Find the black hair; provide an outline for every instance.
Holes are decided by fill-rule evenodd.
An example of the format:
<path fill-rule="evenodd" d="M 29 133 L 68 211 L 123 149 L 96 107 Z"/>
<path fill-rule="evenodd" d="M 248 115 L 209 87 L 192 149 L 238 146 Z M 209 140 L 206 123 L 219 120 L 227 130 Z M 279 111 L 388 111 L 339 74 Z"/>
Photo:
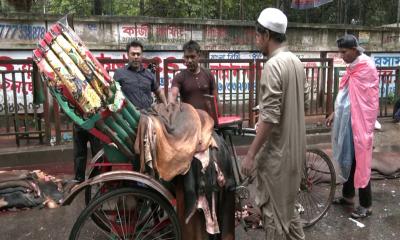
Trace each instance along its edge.
<path fill-rule="evenodd" d="M 284 34 L 275 32 L 266 28 L 259 23 L 257 21 L 256 26 L 256 32 L 261 33 L 259 34 L 264 34 L 268 33 L 271 39 L 279 43 L 284 43 L 282 42 L 286 41 L 286 35 Z"/>
<path fill-rule="evenodd" d="M 338 47 L 341 48 L 357 48 L 359 44 L 358 43 L 357 39 L 352 35 L 348 34 L 339 38 L 336 42 Z"/>
<path fill-rule="evenodd" d="M 183 51 L 189 50 L 190 51 L 197 51 L 195 52 L 200 53 L 200 45 L 195 41 L 191 40 L 187 42 L 183 45 Z"/>
<path fill-rule="evenodd" d="M 132 40 L 134 41 L 129 42 L 126 46 L 126 52 L 129 53 L 129 49 L 132 47 L 140 47 L 142 52 L 143 52 L 143 44 L 138 41 Z"/>

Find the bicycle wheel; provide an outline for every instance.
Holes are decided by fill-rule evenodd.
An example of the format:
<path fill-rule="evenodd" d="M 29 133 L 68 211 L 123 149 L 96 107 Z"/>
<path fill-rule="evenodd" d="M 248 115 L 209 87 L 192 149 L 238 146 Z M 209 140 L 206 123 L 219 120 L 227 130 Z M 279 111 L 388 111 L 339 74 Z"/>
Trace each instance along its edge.
<path fill-rule="evenodd" d="M 86 187 L 85 190 L 85 202 L 86 206 L 96 197 L 100 196 L 101 191 L 100 190 L 102 186 L 101 187 L 99 183 L 98 185 L 90 186 Z M 95 167 L 91 173 L 90 172 L 89 179 L 90 179 L 102 173 L 100 167 Z"/>
<path fill-rule="evenodd" d="M 84 211 L 80 214 L 71 231 L 69 239 L 71 240 L 80 239 L 94 239 L 98 240 L 107 239 L 132 239 L 143 240 L 162 239 L 166 240 L 181 239 L 181 234 L 177 216 L 173 207 L 164 197 L 150 189 L 146 189 L 137 187 L 127 188 L 116 189 L 106 193 L 92 200 Z M 92 221 L 94 214 L 96 219 L 101 220 L 101 226 Z"/>
<path fill-rule="evenodd" d="M 305 162 L 303 170 L 299 193 L 297 199 L 297 207 L 300 213 L 300 217 L 304 220 L 304 227 L 308 227 L 311 226 L 321 219 L 328 210 L 330 206 L 335 193 L 336 183 L 336 176 L 333 164 L 328 156 L 322 151 L 318 149 L 307 149 Z"/>

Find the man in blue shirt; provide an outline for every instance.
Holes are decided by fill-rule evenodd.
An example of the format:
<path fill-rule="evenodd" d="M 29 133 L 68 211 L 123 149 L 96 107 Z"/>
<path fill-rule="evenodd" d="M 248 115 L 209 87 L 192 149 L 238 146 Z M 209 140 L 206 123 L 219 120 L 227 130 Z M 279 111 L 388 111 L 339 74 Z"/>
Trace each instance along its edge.
<path fill-rule="evenodd" d="M 167 104 L 167 102 L 164 94 L 155 78 L 154 74 L 149 70 L 144 68 L 142 64 L 143 45 L 139 42 L 133 41 L 128 43 L 126 47 L 129 63 L 123 68 L 117 69 L 114 75 L 114 79 L 120 83 L 122 91 L 127 98 L 139 109 L 145 109 L 150 108 L 153 101 L 151 93 L 155 93 L 160 102 Z"/>

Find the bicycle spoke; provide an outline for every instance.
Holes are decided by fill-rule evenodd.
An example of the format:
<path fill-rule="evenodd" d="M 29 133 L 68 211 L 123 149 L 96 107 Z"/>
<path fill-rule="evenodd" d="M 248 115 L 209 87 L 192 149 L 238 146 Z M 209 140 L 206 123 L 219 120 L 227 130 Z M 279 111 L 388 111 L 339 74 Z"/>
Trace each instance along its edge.
<path fill-rule="evenodd" d="M 331 203 L 335 188 L 335 173 L 332 165 L 328 157 L 324 153 L 317 149 L 309 149 L 306 153 L 306 158 L 305 160 L 300 189 L 297 199 L 304 210 L 300 217 L 306 221 L 306 227 L 311 225 L 325 214 Z"/>
<path fill-rule="evenodd" d="M 122 232 L 123 238 L 126 239 L 126 237 L 122 222 L 122 219 L 120 214 L 118 205 L 118 201 L 117 200 L 115 204 L 116 208 L 118 217 L 120 224 L 120 225 Z M 117 220 L 116 222 L 118 222 Z"/>
<path fill-rule="evenodd" d="M 143 235 L 143 239 L 146 239 L 147 236 L 151 236 L 151 235 L 153 232 L 153 230 L 157 229 L 158 225 L 162 224 L 162 222 L 160 222 L 155 226 L 154 226 L 152 230 L 148 232 L 144 237 Z M 158 239 L 163 236 L 169 233 L 170 232 L 165 232 L 167 233 L 164 233 L 161 235 L 155 238 L 151 238 L 154 239 Z"/>
<path fill-rule="evenodd" d="M 109 190 L 97 198 L 92 200 L 79 216 L 71 231 L 70 239 L 75 240 L 87 239 L 106 240 L 176 240 L 180 240 L 180 231 L 178 218 L 172 205 L 159 193 L 144 188 L 133 186 L 122 188 Z"/>
<path fill-rule="evenodd" d="M 146 208 L 142 206 L 140 206 L 140 210 L 138 215 L 137 213 L 137 217 L 135 221 L 135 227 L 133 232 L 134 234 L 133 233 L 133 238 L 131 239 L 136 239 L 134 238 L 138 225 L 139 225 L 139 221 L 141 214 L 142 210 Z"/>
<path fill-rule="evenodd" d="M 156 209 L 155 209 L 153 210 L 152 210 L 151 214 L 149 214 L 145 223 L 145 224 L 138 235 L 137 236 L 138 238 L 141 234 L 146 228 L 149 222 L 149 220 L 151 220 L 154 213 L 155 210 L 156 212 Z"/>

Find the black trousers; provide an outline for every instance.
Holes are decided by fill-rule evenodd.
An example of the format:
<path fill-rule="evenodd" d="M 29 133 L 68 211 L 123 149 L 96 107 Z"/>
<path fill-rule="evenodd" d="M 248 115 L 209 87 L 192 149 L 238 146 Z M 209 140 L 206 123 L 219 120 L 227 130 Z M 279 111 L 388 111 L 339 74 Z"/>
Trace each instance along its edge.
<path fill-rule="evenodd" d="M 400 99 L 398 99 L 395 104 L 393 110 L 393 120 L 395 118 L 395 114 L 400 108 Z"/>
<path fill-rule="evenodd" d="M 355 195 L 354 181 L 354 177 L 356 166 L 356 160 L 354 157 L 349 178 L 343 185 L 342 193 L 343 197 L 348 198 L 353 198 Z M 371 207 L 372 203 L 372 197 L 371 182 L 369 181 L 367 186 L 364 188 L 360 188 L 359 191 L 359 203 L 362 207 L 367 208 Z"/>
<path fill-rule="evenodd" d="M 90 145 L 92 157 L 99 151 L 101 150 L 101 145 L 100 140 L 95 137 L 87 131 L 74 123 L 73 134 L 74 158 L 75 180 L 80 181 L 84 181 L 87 161 L 87 154 L 88 152 L 87 143 L 90 142 Z"/>

